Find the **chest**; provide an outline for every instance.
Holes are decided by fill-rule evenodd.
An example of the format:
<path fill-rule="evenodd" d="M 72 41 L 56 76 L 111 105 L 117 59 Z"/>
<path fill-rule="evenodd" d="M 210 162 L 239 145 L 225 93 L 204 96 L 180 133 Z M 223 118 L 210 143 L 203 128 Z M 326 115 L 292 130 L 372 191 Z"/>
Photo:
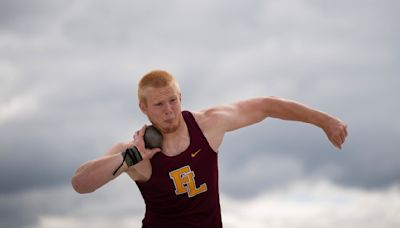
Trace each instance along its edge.
<path fill-rule="evenodd" d="M 217 154 L 213 151 L 207 148 L 190 146 L 189 148 L 180 154 L 174 157 L 169 157 L 162 154 L 158 154 L 153 157 L 150 164 L 151 172 L 150 178 L 145 182 L 138 184 L 147 199 L 153 198 L 164 199 L 176 199 L 176 197 L 186 199 L 192 198 L 199 195 L 208 194 L 207 192 L 211 190 L 214 192 L 218 184 Z"/>
<path fill-rule="evenodd" d="M 170 157 L 175 157 L 184 152 L 189 148 L 190 144 L 190 139 L 187 135 L 187 137 L 183 137 L 177 140 L 172 141 L 166 141 L 163 145 L 162 152 L 165 156 Z"/>

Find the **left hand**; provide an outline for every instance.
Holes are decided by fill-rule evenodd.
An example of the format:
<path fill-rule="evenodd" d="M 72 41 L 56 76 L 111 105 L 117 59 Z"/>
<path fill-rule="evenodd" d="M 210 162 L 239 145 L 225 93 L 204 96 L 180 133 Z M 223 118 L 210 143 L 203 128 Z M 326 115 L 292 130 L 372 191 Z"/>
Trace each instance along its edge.
<path fill-rule="evenodd" d="M 342 121 L 334 117 L 329 117 L 324 126 L 323 129 L 329 139 L 333 145 L 339 149 L 343 148 L 342 147 L 343 142 L 344 143 L 347 136 L 347 125 Z"/>
<path fill-rule="evenodd" d="M 134 144 L 140 153 L 142 157 L 143 160 L 149 160 L 153 157 L 155 153 L 160 152 L 161 152 L 161 148 L 157 148 L 149 149 L 145 148 L 144 135 L 147 125 L 145 125 L 138 131 L 136 131 L 133 137 L 134 139 Z"/>

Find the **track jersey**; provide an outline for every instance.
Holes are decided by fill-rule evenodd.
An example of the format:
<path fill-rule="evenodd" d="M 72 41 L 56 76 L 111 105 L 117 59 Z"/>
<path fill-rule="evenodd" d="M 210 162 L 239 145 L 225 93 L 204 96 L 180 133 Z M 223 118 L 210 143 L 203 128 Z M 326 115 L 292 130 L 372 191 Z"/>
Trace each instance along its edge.
<path fill-rule="evenodd" d="M 146 209 L 145 216 L 142 222 L 144 228 L 195 227 L 217 228 L 222 226 L 218 184 L 218 168 L 217 153 L 212 149 L 191 113 L 183 110 L 182 114 L 188 129 L 190 140 L 190 145 L 186 150 L 175 156 L 167 156 L 162 153 L 157 153 L 151 158 L 152 173 L 150 179 L 145 182 L 136 182 L 143 197 L 146 205 Z"/>

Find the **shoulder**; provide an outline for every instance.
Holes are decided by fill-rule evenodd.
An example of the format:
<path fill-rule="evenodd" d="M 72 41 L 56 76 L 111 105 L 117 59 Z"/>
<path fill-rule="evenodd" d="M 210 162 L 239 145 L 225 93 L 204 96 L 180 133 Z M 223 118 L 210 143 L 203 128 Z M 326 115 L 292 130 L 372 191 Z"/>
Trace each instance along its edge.
<path fill-rule="evenodd" d="M 232 125 L 234 123 L 237 121 L 236 115 L 237 109 L 236 103 L 232 103 L 234 104 L 216 106 L 197 112 L 193 112 L 193 116 L 194 116 L 196 121 L 202 130 L 207 132 L 211 131 L 219 134 L 223 134 L 229 131 L 233 130 Z"/>
<path fill-rule="evenodd" d="M 270 98 L 262 97 L 255 98 L 244 100 L 239 101 L 226 105 L 217 106 L 198 112 L 194 114 L 196 119 L 200 125 L 207 129 L 210 128 L 215 128 L 224 132 L 232 131 L 241 128 L 258 122 L 264 119 L 268 116 L 268 106 L 271 106 Z"/>
<path fill-rule="evenodd" d="M 220 112 L 220 108 L 216 107 L 205 110 L 197 112 L 192 112 L 193 115 L 197 123 L 207 140 L 212 149 L 217 152 L 219 150 L 219 146 L 221 145 L 224 135 L 226 131 L 224 124 L 220 124 L 224 121 Z"/>
<path fill-rule="evenodd" d="M 210 128 L 216 127 L 216 123 L 221 123 L 222 120 L 223 122 L 223 108 L 219 107 L 213 107 L 207 109 L 195 112 L 190 112 L 193 114 L 194 118 L 199 126 L 202 130 L 206 130 Z"/>

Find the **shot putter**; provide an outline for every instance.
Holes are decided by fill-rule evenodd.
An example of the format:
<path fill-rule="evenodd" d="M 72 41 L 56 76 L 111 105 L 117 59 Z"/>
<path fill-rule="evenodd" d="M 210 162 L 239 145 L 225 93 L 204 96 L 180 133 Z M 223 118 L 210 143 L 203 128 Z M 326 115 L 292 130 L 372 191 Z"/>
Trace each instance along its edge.
<path fill-rule="evenodd" d="M 158 129 L 151 125 L 145 129 L 145 132 L 143 137 L 145 144 L 146 149 L 161 148 L 162 146 L 163 137 L 162 135 L 159 131 Z M 113 175 L 115 175 L 117 172 L 122 166 L 125 161 L 129 167 L 136 164 L 144 159 L 142 157 L 136 146 L 135 146 L 131 148 L 127 148 L 125 151 L 121 152 L 122 157 L 123 155 L 123 160 L 120 166 L 114 171 Z"/>

